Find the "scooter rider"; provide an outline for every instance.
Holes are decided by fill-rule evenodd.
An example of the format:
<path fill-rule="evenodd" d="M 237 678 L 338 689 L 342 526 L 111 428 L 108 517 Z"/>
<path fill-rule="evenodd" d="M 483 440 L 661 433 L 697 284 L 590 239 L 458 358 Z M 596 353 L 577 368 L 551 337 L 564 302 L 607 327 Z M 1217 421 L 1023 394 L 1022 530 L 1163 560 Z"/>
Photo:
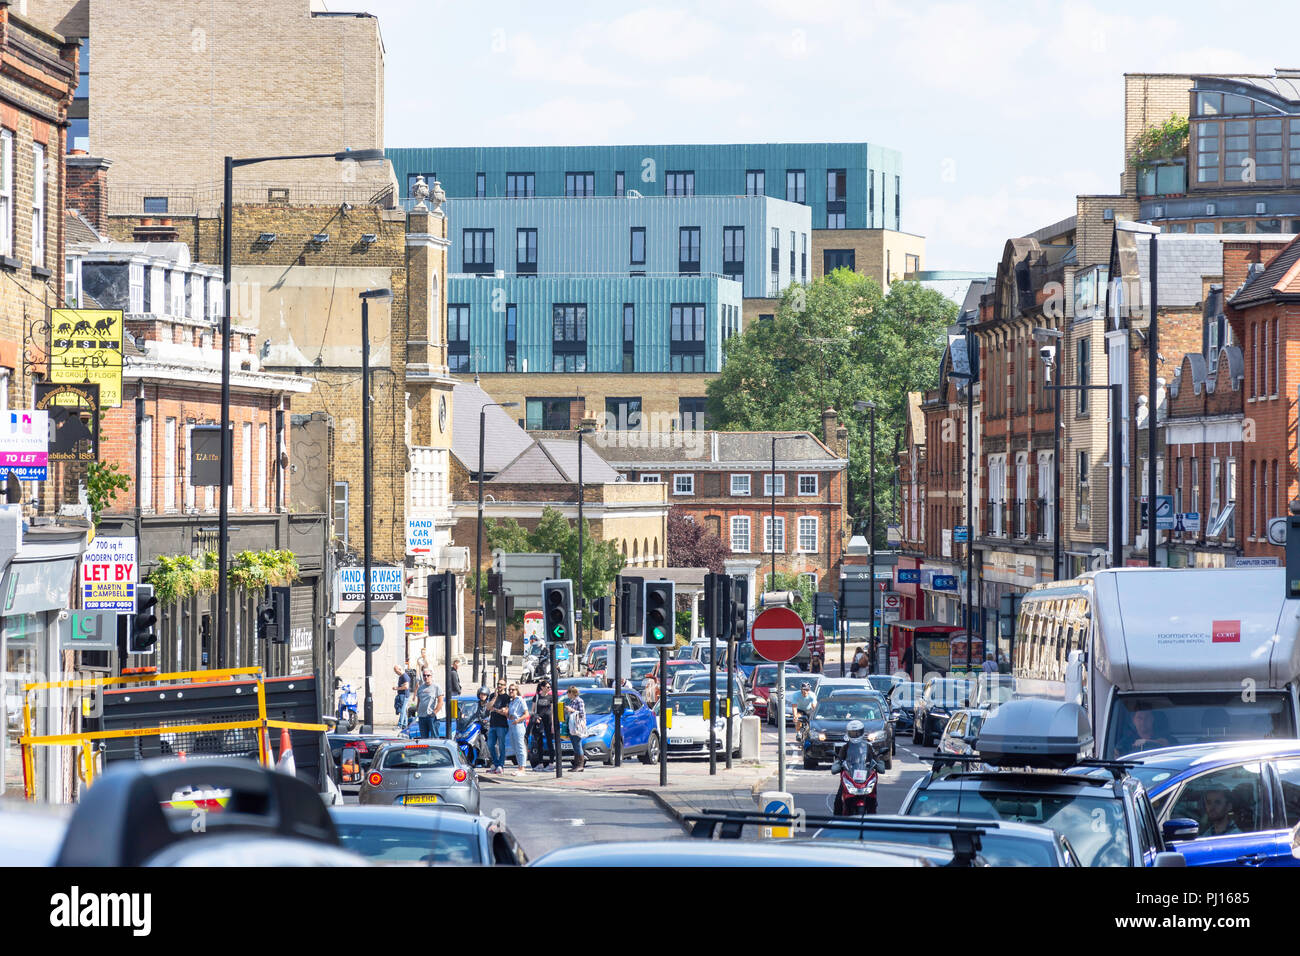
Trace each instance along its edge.
<path fill-rule="evenodd" d="M 866 752 L 865 756 L 869 758 L 875 755 L 870 741 L 865 737 L 865 725 L 859 720 L 850 720 L 846 726 L 846 741 L 837 744 L 831 770 L 832 773 L 840 773 L 846 759 L 850 754 L 850 748 L 858 749 L 865 747 Z"/>

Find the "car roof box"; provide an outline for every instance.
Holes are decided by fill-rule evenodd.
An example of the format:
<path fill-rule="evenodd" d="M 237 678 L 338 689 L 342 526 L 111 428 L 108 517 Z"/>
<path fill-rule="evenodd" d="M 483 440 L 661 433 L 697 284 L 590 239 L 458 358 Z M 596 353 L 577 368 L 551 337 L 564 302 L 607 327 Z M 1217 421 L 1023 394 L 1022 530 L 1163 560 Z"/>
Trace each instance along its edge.
<path fill-rule="evenodd" d="M 994 765 L 1057 768 L 1073 767 L 1092 750 L 1093 736 L 1087 714 L 1075 703 L 1037 699 L 1024 699 L 1005 702 L 983 722 L 976 744 L 981 759 Z"/>

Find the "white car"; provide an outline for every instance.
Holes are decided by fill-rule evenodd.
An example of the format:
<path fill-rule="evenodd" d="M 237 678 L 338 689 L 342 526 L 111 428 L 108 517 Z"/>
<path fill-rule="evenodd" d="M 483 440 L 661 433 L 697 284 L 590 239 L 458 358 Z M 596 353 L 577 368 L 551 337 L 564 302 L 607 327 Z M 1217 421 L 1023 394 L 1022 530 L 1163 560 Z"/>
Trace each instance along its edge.
<path fill-rule="evenodd" d="M 699 756 L 709 756 L 709 722 L 703 715 L 704 705 L 708 698 L 708 693 L 689 693 L 677 694 L 669 693 L 668 705 L 672 710 L 671 724 L 668 730 L 668 755 Z M 726 719 L 720 714 L 721 707 L 715 707 L 711 716 L 716 734 L 716 753 L 720 759 L 725 759 L 726 747 Z M 744 716 L 744 709 L 739 702 L 744 698 L 733 698 L 732 715 L 732 733 L 733 755 L 739 757 L 741 722 Z M 725 702 L 725 694 L 718 699 Z"/>

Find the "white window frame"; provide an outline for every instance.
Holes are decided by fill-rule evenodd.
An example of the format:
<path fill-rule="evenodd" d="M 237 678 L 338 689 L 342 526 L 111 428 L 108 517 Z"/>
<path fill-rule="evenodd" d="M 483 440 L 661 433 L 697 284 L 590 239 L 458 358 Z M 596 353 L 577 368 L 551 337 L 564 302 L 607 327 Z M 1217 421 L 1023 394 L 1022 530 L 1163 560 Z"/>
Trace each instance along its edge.
<path fill-rule="evenodd" d="M 810 474 L 798 474 L 798 495 L 803 496 L 815 496 L 819 494 L 819 476 L 815 473 Z M 804 491 L 804 483 L 805 479 L 811 479 L 813 487 L 811 491 Z"/>
<path fill-rule="evenodd" d="M 730 476 L 730 492 L 731 496 L 744 496 L 746 497 L 751 495 L 751 475 L 747 473 L 742 474 L 733 472 Z M 743 490 L 738 489 L 738 482 L 743 482 Z"/>
<path fill-rule="evenodd" d="M 141 430 L 140 458 L 141 466 L 140 473 L 137 478 L 139 484 L 141 511 L 153 511 L 153 417 L 146 415 L 142 421 Z"/>
<path fill-rule="evenodd" d="M 164 510 L 173 513 L 176 509 L 177 451 L 177 418 L 170 417 L 165 419 L 164 434 L 164 461 L 163 466 L 164 490 Z"/>
<path fill-rule="evenodd" d="M 819 518 L 815 516 L 800 516 L 797 520 L 797 552 L 802 553 L 817 553 L 819 549 Z M 811 522 L 811 535 L 812 543 L 811 547 L 805 546 L 805 529 Z"/>
<path fill-rule="evenodd" d="M 694 473 L 675 473 L 673 476 L 673 495 L 694 496 Z M 681 486 L 684 482 L 688 486 L 684 488 Z"/>
<path fill-rule="evenodd" d="M 44 268 L 46 262 L 47 196 L 46 156 L 47 152 L 45 145 L 33 142 L 32 147 L 33 160 L 32 195 L 32 266 Z"/>
<path fill-rule="evenodd" d="M 268 456 L 268 428 L 266 423 L 258 423 L 258 451 L 257 494 L 257 508 L 259 512 L 268 512 L 268 478 L 267 474 Z"/>
<path fill-rule="evenodd" d="M 195 509 L 195 486 L 192 484 L 190 470 L 193 461 L 192 448 L 192 424 L 186 423 L 184 431 L 185 436 L 184 457 L 182 470 L 183 478 L 183 500 L 185 509 L 190 510 Z"/>
<path fill-rule="evenodd" d="M 348 544 L 349 496 L 349 483 L 345 481 L 335 481 L 331 504 L 332 528 L 345 549 Z M 343 511 L 340 517 L 338 511 L 340 487 L 343 491 L 342 500 Z M 337 528 L 341 516 L 343 531 L 341 536 L 337 534 Z"/>
<path fill-rule="evenodd" d="M 817 593 L 818 575 L 813 572 L 800 572 L 797 577 L 801 581 L 807 580 L 808 586 L 805 595 Z"/>
<path fill-rule="evenodd" d="M 250 422 L 242 422 L 241 427 L 241 448 L 240 477 L 242 510 L 247 511 L 252 511 L 252 428 Z"/>
<path fill-rule="evenodd" d="M 0 255 L 12 257 L 14 250 L 14 241 L 13 158 L 14 133 L 7 129 L 1 129 L 0 134 Z"/>
<path fill-rule="evenodd" d="M 649 474 L 644 473 L 640 475 L 640 483 L 661 483 L 661 477 L 659 473 Z"/>
<path fill-rule="evenodd" d="M 729 537 L 732 553 L 752 554 L 751 523 L 749 516 L 732 516 L 730 520 Z M 743 546 L 739 545 L 743 538 Z"/>
<path fill-rule="evenodd" d="M 773 497 L 773 484 L 776 486 L 775 497 L 785 497 L 785 473 L 776 473 L 774 482 L 772 473 L 764 473 L 764 490 L 763 497 Z"/>
<path fill-rule="evenodd" d="M 1210 471 L 1210 508 L 1209 513 L 1211 521 L 1204 523 L 1207 528 L 1213 521 L 1217 520 L 1221 510 L 1222 501 L 1221 497 L 1222 475 L 1222 468 L 1220 459 L 1212 457 Z"/>
<path fill-rule="evenodd" d="M 784 516 L 779 516 L 775 519 L 778 541 L 776 542 L 779 546 L 774 549 L 773 534 L 773 520 L 771 516 L 764 516 L 763 521 L 764 533 L 763 554 L 777 553 L 782 554 L 786 553 L 785 526 Z"/>

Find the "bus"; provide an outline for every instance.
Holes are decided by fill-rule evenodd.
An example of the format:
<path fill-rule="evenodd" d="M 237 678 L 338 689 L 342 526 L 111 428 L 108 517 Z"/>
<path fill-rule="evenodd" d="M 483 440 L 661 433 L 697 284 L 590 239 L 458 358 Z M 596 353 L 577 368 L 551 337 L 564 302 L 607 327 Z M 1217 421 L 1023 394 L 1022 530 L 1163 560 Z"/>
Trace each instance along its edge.
<path fill-rule="evenodd" d="M 1138 751 L 1183 744 L 1265 738 L 1296 738 L 1298 724 L 1297 687 L 1300 683 L 1300 601 L 1285 599 L 1283 568 L 1152 569 L 1128 568 L 1091 572 L 1074 579 L 1040 584 L 1024 595 L 1016 624 L 1011 666 L 1014 695 L 1077 699 L 1089 714 L 1094 736 L 1094 755 L 1107 759 Z"/>

